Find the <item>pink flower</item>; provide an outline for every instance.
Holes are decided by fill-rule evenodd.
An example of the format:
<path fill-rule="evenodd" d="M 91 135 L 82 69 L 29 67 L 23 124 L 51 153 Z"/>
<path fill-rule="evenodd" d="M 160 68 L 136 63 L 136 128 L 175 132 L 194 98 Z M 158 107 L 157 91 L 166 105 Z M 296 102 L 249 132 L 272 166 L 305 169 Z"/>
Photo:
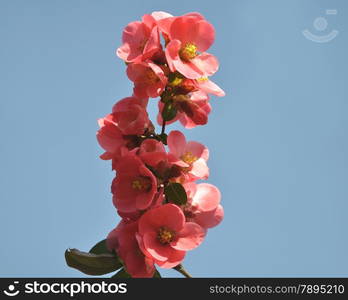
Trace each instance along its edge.
<path fill-rule="evenodd" d="M 181 167 L 187 164 L 178 161 L 174 155 L 167 153 L 162 143 L 156 140 L 152 139 L 147 139 L 141 144 L 138 155 L 142 160 L 145 164 L 152 167 L 156 175 L 164 181 L 178 177 L 182 175 Z"/>
<path fill-rule="evenodd" d="M 149 127 L 150 123 L 146 109 L 147 99 L 139 99 L 135 97 L 128 97 L 121 100 L 114 105 L 113 110 L 114 119 L 123 135 L 142 135 L 148 127 Z"/>
<path fill-rule="evenodd" d="M 97 139 L 100 145 L 106 152 L 100 156 L 105 160 L 116 158 L 121 155 L 122 149 L 127 148 L 128 141 L 124 137 L 122 132 L 119 128 L 115 119 L 114 114 L 110 114 L 105 117 L 98 120 L 98 125 L 99 123 L 100 128 L 97 133 Z"/>
<path fill-rule="evenodd" d="M 184 77 L 180 74 L 176 72 L 177 73 L 172 73 L 169 75 L 174 75 L 171 79 L 170 83 L 169 84 L 178 91 L 182 94 L 186 94 L 190 92 L 194 92 L 199 91 L 203 93 L 201 94 L 213 94 L 220 97 L 225 96 L 225 92 L 217 85 L 213 82 L 207 77 L 201 77 L 197 79 L 188 79 Z"/>
<path fill-rule="evenodd" d="M 205 125 L 208 121 L 208 116 L 211 111 L 211 106 L 209 102 L 209 97 L 203 92 L 198 91 L 185 95 L 178 95 L 173 97 L 174 104 L 177 109 L 177 114 L 175 118 L 170 121 L 167 121 L 167 124 L 171 124 L 177 120 L 179 120 L 184 127 L 189 129 L 197 126 L 198 125 Z M 157 119 L 158 123 L 162 126 L 162 111 L 164 107 L 163 102 L 159 102 L 159 113 Z"/>
<path fill-rule="evenodd" d="M 178 18 L 169 14 L 164 13 L 163 16 L 161 13 L 159 18 L 155 18 L 157 19 L 157 24 L 161 33 L 165 36 L 169 36 L 170 32 L 170 27 L 175 19 Z M 184 17 L 189 16 L 193 16 L 199 19 L 204 20 L 205 18 L 200 13 L 196 12 L 191 12 L 183 15 Z M 153 15 L 157 12 L 153 12 L 152 15 L 155 16 Z"/>
<path fill-rule="evenodd" d="M 139 236 L 140 248 L 144 249 L 144 254 L 151 258 L 160 266 L 164 268 L 171 268 L 182 262 L 187 251 L 195 248 L 200 245 L 204 238 L 206 231 L 200 226 L 193 222 L 185 222 L 185 217 L 181 209 L 177 206 L 173 204 L 166 204 L 150 210 L 149 210 L 140 218 L 138 227 L 139 231 Z"/>
<path fill-rule="evenodd" d="M 129 23 L 125 28 L 123 32 L 122 39 L 123 45 L 118 48 L 116 52 L 118 56 L 126 62 L 139 62 L 144 61 L 151 58 L 154 54 L 162 49 L 159 36 L 158 27 L 156 23 L 156 19 L 150 15 L 144 15 L 141 22 L 137 21 Z"/>
<path fill-rule="evenodd" d="M 128 223 L 122 220 L 115 229 L 110 232 L 107 238 L 107 245 L 110 250 L 114 250 L 122 260 L 124 263 L 126 271 L 134 278 L 152 278 L 155 271 L 154 263 L 153 260 L 145 256 L 140 249 L 136 237 L 136 233 L 138 229 L 138 223 L 136 222 Z"/>
<path fill-rule="evenodd" d="M 112 169 L 114 170 L 117 164 L 121 157 L 126 155 L 133 154 L 137 151 L 140 141 L 138 137 L 133 135 L 129 135 L 127 136 L 123 134 L 118 125 L 114 114 L 110 114 L 105 117 L 98 120 L 100 128 L 97 133 L 97 139 L 100 145 L 105 151 L 105 152 L 99 157 L 104 160 L 108 160 L 112 159 Z"/>
<path fill-rule="evenodd" d="M 211 228 L 216 226 L 222 221 L 224 214 L 223 208 L 220 204 L 221 196 L 220 192 L 218 188 L 211 184 L 205 183 L 196 184 L 196 183 L 191 182 L 184 184 L 188 199 L 187 204 L 183 208 L 184 213 L 186 217 L 186 221 L 190 222 L 194 222 L 198 224 L 204 228 Z"/>
<path fill-rule="evenodd" d="M 144 134 L 145 131 L 153 131 L 153 126 L 149 119 L 146 111 L 147 99 L 140 99 L 133 97 L 129 97 L 121 100 L 114 105 L 113 112 L 105 117 L 98 120 L 100 128 L 97 133 L 97 140 L 101 146 L 106 152 L 101 155 L 102 159 L 106 160 L 113 159 L 113 170 L 120 157 L 126 155 L 130 152 L 132 153 L 141 144 L 138 135 Z"/>
<path fill-rule="evenodd" d="M 159 66 L 151 62 L 142 63 L 134 64 L 129 64 L 127 68 L 127 74 L 130 80 L 134 82 L 134 94 L 138 97 L 145 98 L 150 97 L 155 98 L 159 96 L 163 91 L 167 83 L 167 78 L 164 73 L 163 69 Z"/>
<path fill-rule="evenodd" d="M 118 210 L 117 212 L 122 219 L 128 222 L 135 221 L 137 221 L 141 216 L 143 212 L 144 211 L 139 210 L 131 212 L 125 212 Z M 162 205 L 165 199 L 164 192 L 164 188 L 162 187 L 160 187 L 158 191 L 154 196 L 153 200 L 151 203 L 149 208 L 153 208 Z"/>
<path fill-rule="evenodd" d="M 209 173 L 207 162 L 210 153 L 206 146 L 194 141 L 188 141 L 180 131 L 171 131 L 168 136 L 164 132 L 164 125 L 161 134 L 157 134 L 147 112 L 148 99 L 160 97 L 157 121 L 162 126 L 162 110 L 166 119 L 164 124 L 169 124 L 179 120 L 185 128 L 192 128 L 207 123 L 211 108 L 208 95 L 225 96 L 224 91 L 208 78 L 218 70 L 219 64 L 216 57 L 206 52 L 214 42 L 215 36 L 214 28 L 201 14 L 193 12 L 177 17 L 161 11 L 156 11 L 151 14 L 144 15 L 141 20 L 129 23 L 123 31 L 122 44 L 115 53 L 127 64 L 127 76 L 134 83 L 133 96 L 122 99 L 113 106 L 112 113 L 99 120 L 98 141 L 106 153 L 100 155 L 102 159 L 112 159 L 112 167 L 117 172 L 111 187 L 113 204 L 122 220 L 115 229 L 110 232 L 107 238 L 108 249 L 116 251 L 123 262 L 126 270 L 132 277 L 153 277 L 155 270 L 154 263 L 164 268 L 173 268 L 182 262 L 187 251 L 194 249 L 202 243 L 208 229 L 218 225 L 224 217 L 224 211 L 220 204 L 221 194 L 216 186 L 206 183 L 195 184 L 195 180 L 208 179 Z M 176 205 L 172 203 L 167 185 L 176 182 L 182 183 L 187 195 L 187 202 L 183 205 Z M 160 45 L 163 38 L 164 46 Z"/>
<path fill-rule="evenodd" d="M 167 155 L 164 145 L 160 142 L 154 139 L 145 139 L 147 140 L 143 141 L 139 149 L 139 156 L 145 164 L 146 164 L 150 166 L 155 167 L 162 161 L 166 159 Z"/>
<path fill-rule="evenodd" d="M 216 72 L 219 64 L 216 58 L 212 55 L 205 52 L 212 44 L 215 38 L 215 32 L 213 26 L 204 19 L 198 14 L 191 14 L 180 17 L 172 18 L 162 20 L 162 31 L 168 31 L 168 36 L 170 41 L 167 46 L 165 52 L 169 68 L 173 71 L 178 71 L 186 77 L 192 79 L 196 79 L 205 76 L 210 76 Z M 165 28 L 168 27 L 169 22 L 169 30 Z"/>
<path fill-rule="evenodd" d="M 169 135 L 167 140 L 170 153 L 178 160 L 184 165 L 183 171 L 186 173 L 186 179 L 190 181 L 200 179 L 207 179 L 209 175 L 209 169 L 207 165 L 207 161 L 209 157 L 209 152 L 208 148 L 201 144 L 197 142 L 193 141 L 186 142 L 185 136 L 179 131 L 171 131 Z"/>
<path fill-rule="evenodd" d="M 122 158 L 116 166 L 117 175 L 113 181 L 112 185 L 113 201 L 114 205 L 120 212 L 127 213 L 131 213 L 149 208 L 153 201 L 157 192 L 157 181 L 155 177 L 152 173 L 136 155 L 129 155 Z"/>
<path fill-rule="evenodd" d="M 176 100 L 177 104 L 179 108 L 179 114 L 178 116 L 180 121 L 185 128 L 193 128 L 199 125 L 203 125 L 207 124 L 208 120 L 208 116 L 211 111 L 211 106 L 208 101 L 209 101 L 209 97 L 204 93 L 197 91 L 199 92 L 192 92 L 189 96 L 179 97 Z"/>

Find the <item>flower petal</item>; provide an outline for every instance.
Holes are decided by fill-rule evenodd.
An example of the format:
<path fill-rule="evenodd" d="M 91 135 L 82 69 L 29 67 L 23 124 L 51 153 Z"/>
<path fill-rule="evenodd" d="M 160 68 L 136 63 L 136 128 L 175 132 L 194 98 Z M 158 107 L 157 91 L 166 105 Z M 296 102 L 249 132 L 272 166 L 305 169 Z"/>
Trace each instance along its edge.
<path fill-rule="evenodd" d="M 153 259 L 161 261 L 166 261 L 176 250 L 172 248 L 169 244 L 165 245 L 161 244 L 157 239 L 157 234 L 153 232 L 148 232 L 143 235 L 143 243 L 144 247 L 147 252 Z"/>
<path fill-rule="evenodd" d="M 151 13 L 151 16 L 154 17 L 154 18 L 156 21 L 167 18 L 172 17 L 173 17 L 172 15 L 166 12 L 160 11 L 155 11 Z"/>
<path fill-rule="evenodd" d="M 188 62 L 184 62 L 179 58 L 175 60 L 172 61 L 172 63 L 174 71 L 176 70 L 182 74 L 186 77 L 190 79 L 196 79 L 206 75 L 209 73 L 205 71 L 207 70 L 210 71 L 210 69 L 214 69 L 214 66 L 205 65 L 208 64 L 204 62 L 199 59 L 197 59 L 198 55 L 197 57 Z"/>
<path fill-rule="evenodd" d="M 192 36 L 193 40 L 192 40 L 198 48 L 198 51 L 203 52 L 207 50 L 213 43 L 215 39 L 215 31 L 213 26 L 205 20 L 201 20 L 195 24 L 194 32 L 195 36 Z"/>
<path fill-rule="evenodd" d="M 200 52 L 206 51 L 212 44 L 215 38 L 215 31 L 212 25 L 205 20 L 201 18 L 201 15 L 192 14 L 188 14 L 177 18 L 172 22 L 169 35 L 171 39 L 175 39 L 180 40 L 182 44 L 192 43 L 197 47 Z"/>
<path fill-rule="evenodd" d="M 211 184 L 205 183 L 201 183 L 197 185 L 196 194 L 193 196 L 192 205 L 196 205 L 200 211 L 204 212 L 209 211 L 215 210 L 219 204 L 221 199 L 221 194 L 218 188 Z"/>
<path fill-rule="evenodd" d="M 177 157 L 181 157 L 184 152 L 186 147 L 186 140 L 184 135 L 179 131 L 171 131 L 168 136 L 167 141 L 170 153 Z"/>
<path fill-rule="evenodd" d="M 192 64 L 194 64 L 199 71 L 204 75 L 201 76 L 210 76 L 214 74 L 218 69 L 219 67 L 219 63 L 216 57 L 208 53 L 202 53 L 196 57 L 191 60 Z M 198 77 L 194 78 L 197 79 Z"/>
<path fill-rule="evenodd" d="M 205 160 L 202 158 L 201 158 L 194 162 L 191 170 L 190 173 L 191 174 L 196 177 L 200 179 L 207 179 L 209 176 L 209 169 L 207 165 Z"/>
<path fill-rule="evenodd" d="M 126 256 L 124 260 L 126 271 L 134 278 L 152 278 L 155 271 L 154 263 L 151 259 L 147 259 L 139 250 L 137 251 L 129 251 Z"/>
<path fill-rule="evenodd" d="M 199 89 L 208 94 L 213 94 L 217 96 L 221 97 L 225 96 L 225 92 L 216 84 L 212 81 L 208 79 L 199 79 L 195 81 Z"/>
<path fill-rule="evenodd" d="M 181 263 L 184 259 L 186 254 L 186 251 L 185 251 L 175 250 L 177 251 L 173 251 L 170 257 L 165 261 L 154 261 L 162 268 L 164 268 L 169 269 L 174 267 Z"/>
<path fill-rule="evenodd" d="M 144 47 L 142 60 L 150 59 L 155 53 L 161 49 L 160 39 L 159 35 L 158 28 L 156 25 L 152 30 L 148 40 Z"/>
<path fill-rule="evenodd" d="M 197 213 L 193 221 L 205 228 L 211 228 L 216 226 L 223 220 L 224 216 L 224 211 L 222 206 L 218 204 L 218 207 L 214 210 L 205 212 Z"/>
<path fill-rule="evenodd" d="M 166 204 L 159 207 L 150 210 L 143 214 L 139 221 L 139 233 L 142 235 L 148 232 L 154 232 L 157 234 L 158 229 L 163 226 L 164 226 L 175 232 L 179 232 L 183 227 L 185 223 L 185 217 L 183 213 L 179 207 L 173 204 Z"/>
<path fill-rule="evenodd" d="M 199 225 L 193 222 L 187 222 L 184 227 L 177 235 L 177 237 L 175 241 L 171 243 L 171 246 L 175 249 L 185 251 L 191 250 L 197 247 L 201 244 L 204 239 L 206 232 L 206 230 Z"/>
<path fill-rule="evenodd" d="M 179 53 L 181 46 L 181 42 L 178 40 L 173 40 L 171 41 L 170 41 L 166 48 L 165 53 L 168 65 L 171 71 L 174 72 L 175 70 L 175 68 L 172 61 L 179 60 Z"/>

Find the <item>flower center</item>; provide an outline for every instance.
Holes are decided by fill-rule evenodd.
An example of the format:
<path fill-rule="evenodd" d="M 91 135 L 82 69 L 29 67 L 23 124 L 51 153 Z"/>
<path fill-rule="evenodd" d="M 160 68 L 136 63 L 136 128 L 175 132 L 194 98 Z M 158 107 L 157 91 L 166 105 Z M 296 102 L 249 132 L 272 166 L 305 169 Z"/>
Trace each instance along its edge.
<path fill-rule="evenodd" d="M 146 78 L 145 80 L 147 84 L 153 84 L 159 81 L 159 80 L 158 76 L 154 73 L 154 71 L 150 69 L 148 69 L 145 74 L 145 78 Z"/>
<path fill-rule="evenodd" d="M 152 186 L 151 181 L 149 178 L 145 177 L 141 177 L 141 176 L 134 178 L 134 179 L 131 184 L 133 189 L 135 190 L 142 191 L 147 191 L 152 188 L 150 187 Z"/>
<path fill-rule="evenodd" d="M 157 236 L 158 239 L 161 244 L 168 244 L 173 240 L 175 236 L 175 232 L 174 232 L 166 227 L 164 226 L 159 228 Z"/>
<path fill-rule="evenodd" d="M 181 48 L 180 52 L 180 56 L 182 60 L 187 61 L 191 60 L 192 59 L 197 56 L 197 47 L 195 44 L 191 43 L 187 43 Z"/>
<path fill-rule="evenodd" d="M 138 136 L 132 135 L 124 135 L 123 137 L 126 143 L 126 147 L 130 150 L 134 149 L 136 147 L 140 146 L 141 140 Z"/>
<path fill-rule="evenodd" d="M 186 205 L 182 206 L 182 209 L 185 216 L 187 222 L 189 222 L 193 221 L 196 215 L 195 210 L 196 212 L 196 208 L 193 206 L 187 203 Z"/>
<path fill-rule="evenodd" d="M 199 158 L 195 156 L 191 153 L 193 152 L 188 151 L 186 152 L 180 157 L 181 159 L 182 160 L 188 164 L 192 164 L 194 162 Z"/>

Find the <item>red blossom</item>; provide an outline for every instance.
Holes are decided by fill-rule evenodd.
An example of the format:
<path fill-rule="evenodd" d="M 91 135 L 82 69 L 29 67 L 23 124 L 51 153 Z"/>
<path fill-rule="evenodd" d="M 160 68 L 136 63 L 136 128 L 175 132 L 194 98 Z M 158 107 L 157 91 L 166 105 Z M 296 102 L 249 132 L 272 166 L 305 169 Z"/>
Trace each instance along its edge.
<path fill-rule="evenodd" d="M 114 205 L 122 220 L 107 238 L 108 249 L 115 251 L 123 262 L 126 271 L 133 277 L 152 277 L 155 271 L 155 264 L 163 268 L 173 268 L 182 262 L 187 251 L 192 250 L 199 246 L 205 237 L 208 229 L 217 225 L 222 221 L 224 214 L 220 203 L 221 195 L 218 188 L 208 183 L 196 183 L 197 180 L 206 180 L 209 175 L 208 161 L 209 151 L 207 147 L 195 141 L 187 141 L 183 133 L 176 130 L 166 135 L 165 127 L 178 120 L 186 129 L 207 124 L 209 114 L 212 108 L 208 94 L 221 97 L 225 95 L 224 91 L 208 78 L 217 71 L 219 64 L 216 57 L 206 52 L 215 40 L 215 29 L 201 14 L 194 12 L 179 16 L 173 16 L 164 12 L 159 11 L 143 16 L 141 20 L 129 23 L 123 31 L 122 44 L 117 50 L 117 55 L 127 63 L 126 74 L 133 83 L 133 96 L 122 99 L 113 106 L 112 112 L 98 121 L 100 128 L 97 133 L 98 142 L 105 151 L 100 157 L 105 160 L 112 160 L 112 167 L 117 172 L 111 187 Z M 147 111 L 148 98 L 158 98 L 159 112 L 156 120 L 162 127 L 161 133 L 156 133 Z M 174 200 L 168 195 L 168 188 L 176 185 L 182 188 L 174 192 Z M 177 199 L 182 193 L 187 194 L 184 198 Z M 161 35 L 165 42 L 161 46 Z"/>

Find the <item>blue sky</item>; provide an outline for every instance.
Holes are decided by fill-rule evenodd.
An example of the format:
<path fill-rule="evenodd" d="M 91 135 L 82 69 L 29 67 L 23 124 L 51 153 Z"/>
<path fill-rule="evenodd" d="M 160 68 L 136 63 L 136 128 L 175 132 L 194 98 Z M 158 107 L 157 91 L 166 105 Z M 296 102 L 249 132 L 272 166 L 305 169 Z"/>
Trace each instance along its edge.
<path fill-rule="evenodd" d="M 347 276 L 348 266 L 347 213 L 348 205 L 347 112 L 348 106 L 347 15 L 348 5 L 346 1 L 278 1 L 274 0 L 190 1 L 38 1 L 0 0 L 0 7 L 0 167 L 0 231 L 1 235 L 0 260 L 0 276 L 82 276 L 80 272 L 67 268 L 63 255 L 66 248 L 71 247 L 87 250 L 96 242 L 104 238 L 119 220 L 111 203 L 110 184 L 113 176 L 109 164 L 99 159 L 100 149 L 95 138 L 97 119 L 108 113 L 115 101 L 132 94 L 132 86 L 125 74 L 124 64 L 113 53 L 119 45 L 122 29 L 127 23 L 155 10 L 163 10 L 177 15 L 198 10 L 216 27 L 216 44 L 209 50 L 220 59 L 220 70 L 213 78 L 226 92 L 226 97 L 211 99 L 213 109 L 207 126 L 185 131 L 189 138 L 206 144 L 210 149 L 210 182 L 220 187 L 225 214 L 223 223 L 210 231 L 203 245 L 187 255 L 184 265 L 196 277 L 295 276 Z M 301 32 L 306 29 L 319 36 L 329 35 L 332 30 L 338 30 L 338 36 L 326 43 L 316 43 L 305 38 Z M 327 29 L 320 31 L 314 21 L 321 16 L 327 21 Z M 149 104 L 151 117 L 156 115 L 156 99 Z M 164 276 L 178 276 L 174 271 L 163 271 Z M 337 15 L 326 14 L 326 9 L 337 9 Z M 178 124 L 168 129 L 182 129 Z"/>

